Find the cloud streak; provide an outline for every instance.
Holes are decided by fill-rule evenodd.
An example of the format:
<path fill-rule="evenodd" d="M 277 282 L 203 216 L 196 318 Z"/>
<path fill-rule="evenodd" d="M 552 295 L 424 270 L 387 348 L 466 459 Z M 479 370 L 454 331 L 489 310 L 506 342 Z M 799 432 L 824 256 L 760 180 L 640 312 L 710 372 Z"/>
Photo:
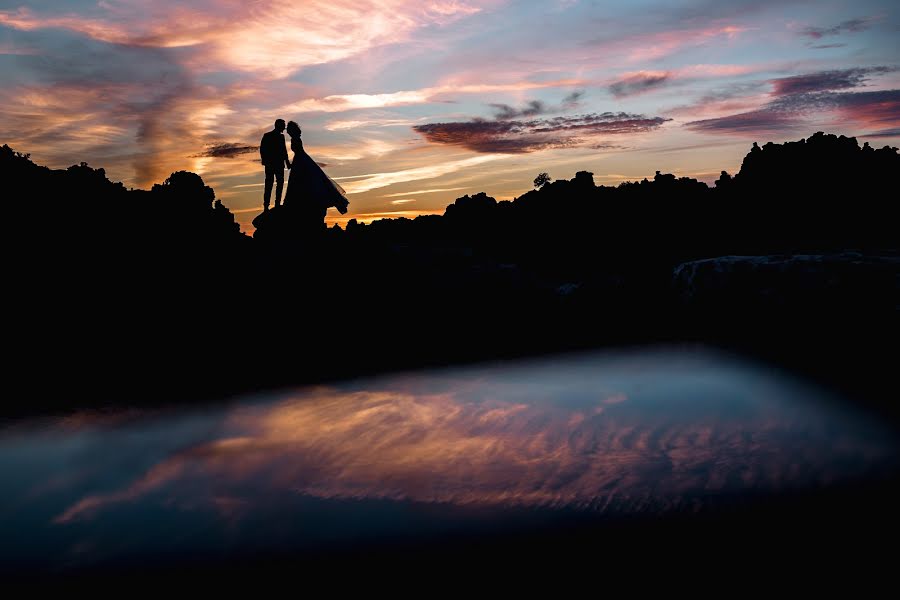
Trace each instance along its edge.
<path fill-rule="evenodd" d="M 605 54 L 622 60 L 627 64 L 650 62 L 670 57 L 687 50 L 712 44 L 725 40 L 733 40 L 748 30 L 747 27 L 732 23 L 702 23 L 693 27 L 670 27 L 660 31 L 652 31 L 622 36 L 616 32 L 612 35 L 591 40 L 588 44 L 602 50 Z"/>
<path fill-rule="evenodd" d="M 690 122 L 686 126 L 696 131 L 709 133 L 744 134 L 755 135 L 759 134 L 770 135 L 787 132 L 803 131 L 809 127 L 807 120 L 808 116 L 831 112 L 840 117 L 841 123 L 852 122 L 857 126 L 877 129 L 871 133 L 880 134 L 900 126 L 900 89 L 866 92 L 827 92 L 795 94 L 779 98 L 769 103 L 759 110 L 716 118 Z"/>
<path fill-rule="evenodd" d="M 509 104 L 501 103 L 492 103 L 488 105 L 495 109 L 494 119 L 499 120 L 507 120 L 519 118 L 526 118 L 539 115 L 566 112 L 579 107 L 581 98 L 585 95 L 583 91 L 575 91 L 565 97 L 559 106 L 549 105 L 542 101 L 538 100 L 533 100 L 526 102 L 522 108 L 515 108 Z"/>
<path fill-rule="evenodd" d="M 395 107 L 441 102 L 445 102 L 454 95 L 517 92 L 539 89 L 582 86 L 587 82 L 582 79 L 560 79 L 540 82 L 526 81 L 498 84 L 468 84 L 435 86 L 420 89 L 371 94 L 338 94 L 317 98 L 307 98 L 279 108 L 277 112 L 290 113 L 324 112 L 328 113 L 364 109 Z M 574 106 L 581 94 L 570 96 L 569 105 Z"/>
<path fill-rule="evenodd" d="M 429 26 L 440 26 L 480 13 L 483 8 L 462 1 L 438 0 L 423 3 L 410 0 L 306 0 L 302 3 L 277 4 L 200 0 L 187 7 L 173 0 L 156 0 L 152 3 L 135 0 L 121 0 L 104 3 L 106 10 L 93 17 L 75 14 L 59 15 L 36 12 L 26 7 L 0 12 L 0 24 L 24 31 L 59 29 L 78 33 L 99 41 L 129 46 L 191 49 L 192 65 L 199 68 L 210 62 L 275 79 L 286 77 L 300 68 L 342 60 L 381 46 L 406 41 L 415 30 Z"/>
<path fill-rule="evenodd" d="M 640 72 L 616 81 L 609 86 L 608 90 L 614 97 L 619 98 L 640 94 L 651 90 L 661 86 L 671 79 L 671 73 L 667 72 Z"/>
<path fill-rule="evenodd" d="M 825 71 L 771 80 L 773 88 L 768 101 L 755 110 L 708 119 L 692 121 L 686 124 L 688 128 L 699 132 L 756 135 L 775 135 L 781 133 L 802 131 L 808 128 L 810 118 L 838 117 L 841 123 L 851 122 L 858 126 L 888 131 L 900 124 L 900 103 L 898 99 L 899 90 L 859 91 L 839 91 L 864 87 L 870 76 L 894 72 L 893 68 L 880 66 L 875 67 Z"/>
<path fill-rule="evenodd" d="M 894 69 L 881 66 L 882 67 L 859 68 L 825 71 L 771 80 L 773 87 L 773 96 L 782 96 L 803 93 L 854 88 L 862 86 L 871 75 L 883 74 L 893 71 Z"/>
<path fill-rule="evenodd" d="M 255 153 L 258 151 L 258 147 L 239 143 L 229 143 L 210 144 L 203 152 L 194 156 L 198 157 L 221 158 L 233 158 L 241 155 Z"/>
<path fill-rule="evenodd" d="M 567 117 L 529 120 L 506 120 L 490 121 L 478 119 L 466 122 L 435 123 L 413 126 L 414 130 L 423 136 L 428 142 L 441 145 L 460 146 L 476 152 L 514 154 L 526 153 L 555 148 L 583 147 L 597 144 L 597 138 L 601 136 L 646 133 L 659 128 L 669 119 L 635 114 L 606 112 Z"/>
<path fill-rule="evenodd" d="M 503 158 L 499 153 L 494 155 L 477 156 L 465 159 L 440 163 L 414 168 L 391 172 L 373 173 L 354 177 L 357 179 L 342 185 L 348 193 L 361 193 L 395 184 L 430 179 L 462 170 Z"/>
<path fill-rule="evenodd" d="M 451 188 L 438 188 L 419 190 L 412 191 L 408 192 L 389 194 L 384 195 L 384 197 L 400 197 L 407 196 L 428 194 L 462 190 L 467 188 L 461 187 L 455 187 Z"/>
<path fill-rule="evenodd" d="M 853 33 L 865 31 L 871 27 L 878 19 L 873 17 L 866 18 L 857 18 L 844 21 L 834 26 L 826 28 L 818 27 L 807 27 L 800 32 L 801 35 L 816 40 L 826 37 L 838 36 L 844 33 Z"/>

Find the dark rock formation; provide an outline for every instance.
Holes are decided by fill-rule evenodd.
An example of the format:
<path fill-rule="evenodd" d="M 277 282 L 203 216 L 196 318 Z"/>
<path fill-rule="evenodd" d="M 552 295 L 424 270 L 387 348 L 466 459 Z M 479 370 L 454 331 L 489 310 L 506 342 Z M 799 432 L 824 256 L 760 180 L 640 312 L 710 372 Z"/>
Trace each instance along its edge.
<path fill-rule="evenodd" d="M 809 255 L 726 256 L 680 264 L 674 271 L 674 282 L 682 301 L 689 306 L 740 319 L 751 313 L 767 313 L 775 311 L 787 311 L 812 315 L 827 311 L 837 315 L 861 311 L 886 315 L 900 308 L 900 254 L 870 255 L 849 251 L 835 254 Z"/>

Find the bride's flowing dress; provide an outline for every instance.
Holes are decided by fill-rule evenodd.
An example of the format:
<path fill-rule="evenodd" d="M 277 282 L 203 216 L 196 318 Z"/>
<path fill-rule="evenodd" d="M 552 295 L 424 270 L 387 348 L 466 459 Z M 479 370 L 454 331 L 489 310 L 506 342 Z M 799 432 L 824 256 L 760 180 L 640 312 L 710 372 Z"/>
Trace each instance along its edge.
<path fill-rule="evenodd" d="M 341 214 L 345 214 L 349 203 L 342 188 L 327 176 L 320 166 L 307 154 L 303 148 L 301 138 L 297 136 L 291 139 L 291 148 L 294 154 L 289 176 L 287 190 L 284 201 L 285 206 L 295 210 L 308 211 L 311 218 L 315 218 L 323 222 L 328 207 L 334 206 Z"/>

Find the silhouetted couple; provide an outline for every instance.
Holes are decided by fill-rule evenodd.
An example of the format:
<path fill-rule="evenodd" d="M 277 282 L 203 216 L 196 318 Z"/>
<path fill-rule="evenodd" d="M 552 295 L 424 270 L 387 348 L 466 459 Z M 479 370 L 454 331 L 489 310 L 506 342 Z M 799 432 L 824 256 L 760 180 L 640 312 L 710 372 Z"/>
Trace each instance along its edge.
<path fill-rule="evenodd" d="M 273 130 L 263 135 L 260 145 L 261 161 L 265 168 L 264 211 L 269 210 L 273 182 L 276 183 L 275 207 L 281 206 L 285 167 L 290 170 L 287 193 L 283 200 L 285 208 L 290 207 L 292 213 L 310 221 L 322 224 L 328 207 L 335 206 L 342 215 L 347 212 L 348 201 L 342 188 L 328 177 L 317 163 L 304 151 L 301 138 L 301 130 L 297 123 L 292 121 L 285 125 L 285 120 L 277 119 Z M 293 161 L 289 160 L 283 135 L 285 128 L 291 138 L 291 148 L 294 154 Z"/>

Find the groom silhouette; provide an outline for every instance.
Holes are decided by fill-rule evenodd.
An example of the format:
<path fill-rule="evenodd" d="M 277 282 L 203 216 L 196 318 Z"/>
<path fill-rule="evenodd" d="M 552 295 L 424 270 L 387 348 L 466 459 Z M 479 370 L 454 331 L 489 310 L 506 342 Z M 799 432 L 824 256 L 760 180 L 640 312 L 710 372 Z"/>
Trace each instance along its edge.
<path fill-rule="evenodd" d="M 264 134 L 260 143 L 260 151 L 261 161 L 265 168 L 264 207 L 264 212 L 269 209 L 273 180 L 277 180 L 275 206 L 281 205 L 284 180 L 284 171 L 285 165 L 289 170 L 291 166 L 288 156 L 283 135 L 286 125 L 284 119 L 277 119 L 275 123 L 274 129 Z"/>

